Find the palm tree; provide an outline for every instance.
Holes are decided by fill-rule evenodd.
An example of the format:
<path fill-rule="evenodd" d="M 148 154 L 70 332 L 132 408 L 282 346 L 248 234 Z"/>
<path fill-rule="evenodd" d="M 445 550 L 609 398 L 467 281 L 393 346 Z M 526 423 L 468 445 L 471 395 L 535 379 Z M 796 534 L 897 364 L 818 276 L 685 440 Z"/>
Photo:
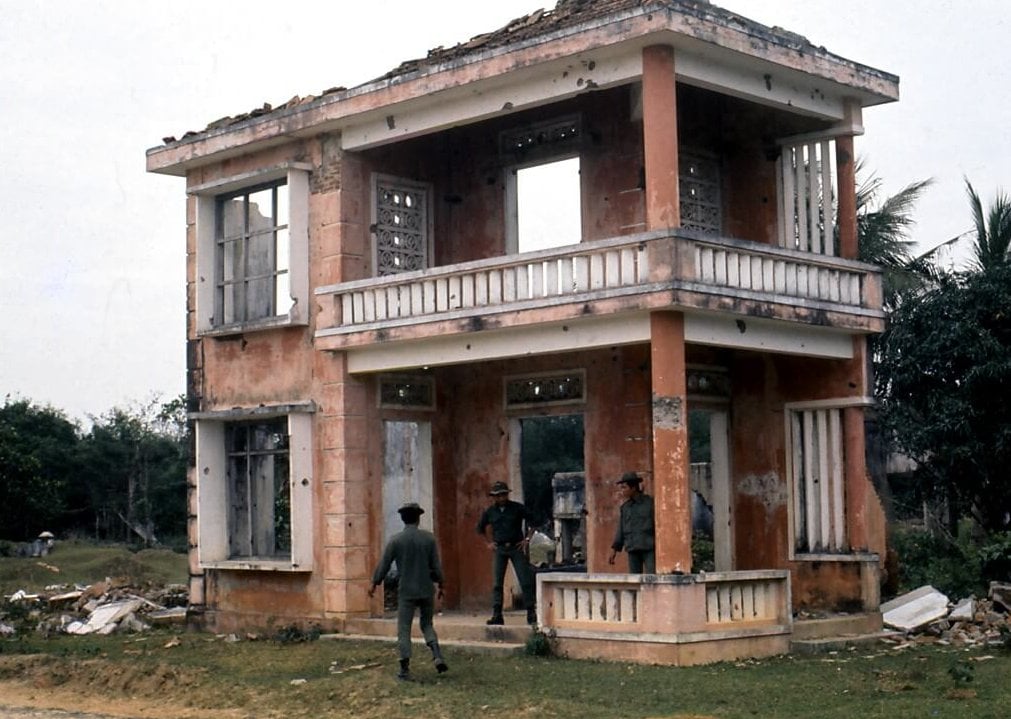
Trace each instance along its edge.
<path fill-rule="evenodd" d="M 895 308 L 905 293 L 921 288 L 925 282 L 935 278 L 937 270 L 931 258 L 932 251 L 915 257 L 911 250 L 916 243 L 908 237 L 914 222 L 912 211 L 924 192 L 933 184 L 932 178 L 915 182 L 875 205 L 881 189 L 881 180 L 873 174 L 858 186 L 856 196 L 859 260 L 880 266 L 883 270 L 883 300 L 886 308 Z M 860 175 L 864 163 L 859 160 L 855 171 Z"/>
<path fill-rule="evenodd" d="M 975 236 L 973 246 L 973 258 L 970 269 L 976 272 L 985 272 L 1007 262 L 1009 250 L 1011 246 L 1011 198 L 999 189 L 988 213 L 984 211 L 981 200 L 968 179 L 965 179 L 974 225 L 972 232 Z"/>

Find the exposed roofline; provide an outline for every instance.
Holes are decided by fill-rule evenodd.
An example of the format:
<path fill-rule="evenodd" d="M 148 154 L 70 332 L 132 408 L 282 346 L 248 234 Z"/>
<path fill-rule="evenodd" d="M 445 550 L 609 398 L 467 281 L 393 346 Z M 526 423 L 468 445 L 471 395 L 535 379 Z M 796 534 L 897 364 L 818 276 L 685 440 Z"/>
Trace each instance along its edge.
<path fill-rule="evenodd" d="M 188 134 L 147 151 L 148 171 L 184 176 L 188 169 L 327 130 L 335 130 L 369 114 L 389 111 L 413 100 L 467 86 L 492 83 L 559 59 L 610 47 L 668 43 L 689 54 L 704 54 L 734 62 L 759 60 L 773 70 L 814 79 L 863 107 L 895 100 L 898 96 L 898 77 L 837 56 L 794 33 L 757 23 L 701 0 L 561 0 L 552 12 L 539 11 L 513 21 L 498 31 L 479 36 L 449 49 L 436 48 L 424 59 L 408 61 L 379 78 L 350 89 L 334 88 L 317 97 L 293 98 L 278 108 L 267 106 L 241 116 L 214 121 L 204 131 Z"/>

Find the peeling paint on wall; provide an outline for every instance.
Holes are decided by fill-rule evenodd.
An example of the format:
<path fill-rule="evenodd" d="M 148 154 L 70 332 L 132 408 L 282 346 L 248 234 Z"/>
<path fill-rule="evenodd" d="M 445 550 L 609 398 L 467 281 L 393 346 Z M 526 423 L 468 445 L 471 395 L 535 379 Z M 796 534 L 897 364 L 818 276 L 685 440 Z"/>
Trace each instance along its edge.
<path fill-rule="evenodd" d="M 745 476 L 739 481 L 738 490 L 740 494 L 756 498 L 763 504 L 767 511 L 772 511 L 786 505 L 789 499 L 786 484 L 782 482 L 777 474 L 773 472 L 759 475 L 751 474 Z"/>
<path fill-rule="evenodd" d="M 654 428 L 663 429 L 681 429 L 684 425 L 684 405 L 682 397 L 664 397 L 653 395 L 652 402 Z"/>

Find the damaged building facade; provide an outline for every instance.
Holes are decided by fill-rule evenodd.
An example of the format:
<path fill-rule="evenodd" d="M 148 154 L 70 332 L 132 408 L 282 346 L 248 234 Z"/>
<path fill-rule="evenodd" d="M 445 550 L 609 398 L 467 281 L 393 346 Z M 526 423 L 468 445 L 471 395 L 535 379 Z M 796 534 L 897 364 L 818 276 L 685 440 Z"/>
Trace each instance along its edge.
<path fill-rule="evenodd" d="M 881 273 L 858 259 L 853 148 L 865 108 L 898 99 L 898 78 L 834 55 L 802 38 L 694 0 L 561 0 L 555 8 L 518 18 L 499 30 L 402 65 L 378 80 L 230 118 L 147 151 L 148 171 L 185 177 L 187 194 L 188 392 L 196 445 L 190 475 L 191 603 L 217 631 L 282 622 L 315 622 L 339 631 L 356 618 L 382 615 L 382 600 L 368 598 L 369 577 L 404 500 L 421 502 L 441 547 L 447 578 L 446 609 L 486 611 L 491 587 L 490 560 L 474 532 L 492 482 L 504 481 L 551 526 L 551 472 L 582 474 L 578 571 L 540 574 L 541 619 L 569 654 L 683 663 L 784 650 L 795 611 L 848 612 L 878 624 L 879 559 L 885 551 L 885 519 L 865 458 L 865 414 L 871 404 L 867 336 L 882 329 Z M 656 502 L 656 575 L 639 578 L 607 564 L 619 503 L 614 482 L 625 471 L 638 471 Z M 692 565 L 693 462 L 709 465 L 704 497 L 713 514 L 709 572 Z M 528 454 L 533 438 L 577 452 L 545 452 L 536 475 Z"/>

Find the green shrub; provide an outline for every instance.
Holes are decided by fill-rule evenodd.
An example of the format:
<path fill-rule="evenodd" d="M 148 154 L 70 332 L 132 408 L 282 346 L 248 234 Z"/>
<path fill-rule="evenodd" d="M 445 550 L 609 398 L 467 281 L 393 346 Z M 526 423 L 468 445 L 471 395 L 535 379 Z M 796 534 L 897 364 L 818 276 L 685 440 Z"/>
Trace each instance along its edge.
<path fill-rule="evenodd" d="M 968 521 L 960 525 L 958 537 L 953 540 L 934 535 L 922 529 L 899 527 L 892 533 L 891 541 L 899 559 L 899 592 L 903 593 L 928 583 L 952 598 L 961 598 L 971 595 L 984 596 L 987 588 L 981 569 L 981 551 L 972 538 Z"/>
<path fill-rule="evenodd" d="M 553 656 L 554 652 L 552 638 L 547 634 L 540 631 L 534 631 L 528 638 L 525 644 L 525 653 L 532 656 L 545 657 Z"/>
<path fill-rule="evenodd" d="M 979 550 L 979 554 L 981 563 L 982 579 L 986 582 L 992 581 L 1005 582 L 1011 581 L 1011 530 L 992 534 Z"/>

